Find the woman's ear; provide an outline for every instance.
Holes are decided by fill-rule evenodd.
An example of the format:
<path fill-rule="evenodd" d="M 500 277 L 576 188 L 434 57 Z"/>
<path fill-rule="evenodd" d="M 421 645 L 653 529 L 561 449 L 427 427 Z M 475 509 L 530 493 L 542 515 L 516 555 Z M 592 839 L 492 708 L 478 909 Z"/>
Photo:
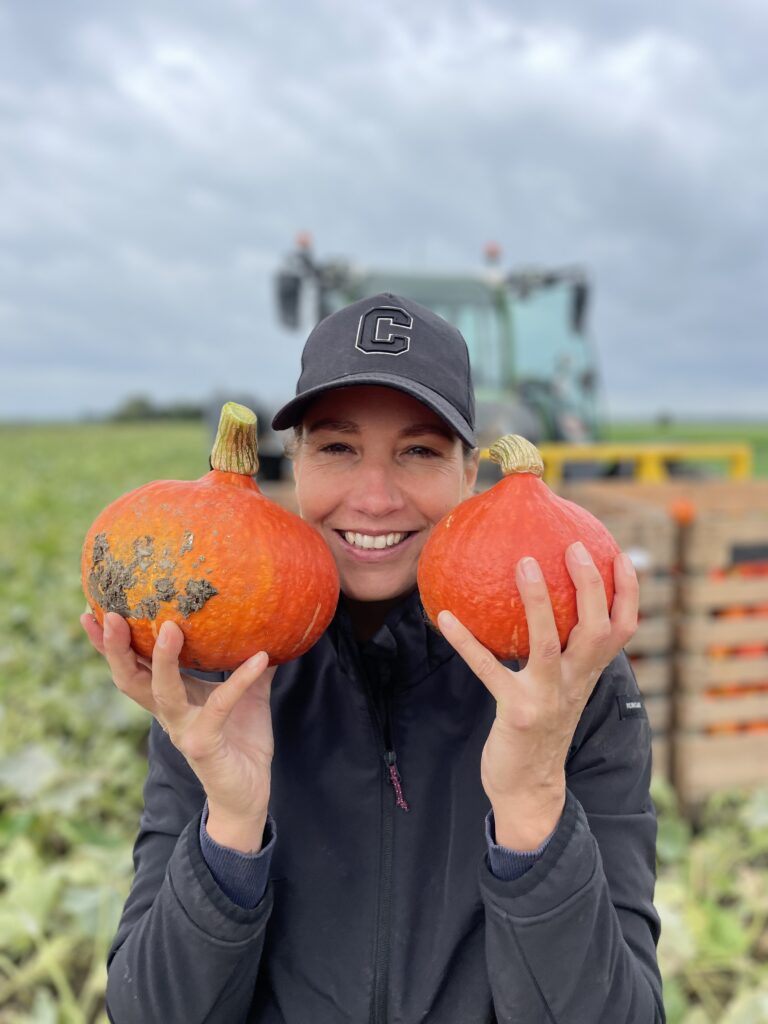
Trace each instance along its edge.
<path fill-rule="evenodd" d="M 464 481 L 462 491 L 462 501 L 473 493 L 477 479 L 479 467 L 479 461 L 480 453 L 479 449 L 474 449 L 470 455 L 464 461 Z"/>
<path fill-rule="evenodd" d="M 300 458 L 297 454 L 291 459 L 292 465 L 292 470 L 294 485 L 294 495 L 296 504 L 293 510 L 303 519 L 303 515 L 301 506 L 300 485 L 300 475 L 301 471 Z"/>

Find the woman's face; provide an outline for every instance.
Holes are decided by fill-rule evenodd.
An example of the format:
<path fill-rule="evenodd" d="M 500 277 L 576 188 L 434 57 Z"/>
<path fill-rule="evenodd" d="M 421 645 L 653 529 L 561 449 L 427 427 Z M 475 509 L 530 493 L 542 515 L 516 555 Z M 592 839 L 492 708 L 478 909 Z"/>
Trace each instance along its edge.
<path fill-rule="evenodd" d="M 342 592 L 356 601 L 379 601 L 395 598 L 414 589 L 418 557 L 434 524 L 472 491 L 477 473 L 477 458 L 464 460 L 461 442 L 440 417 L 414 398 L 387 387 L 361 386 L 333 390 L 316 399 L 303 418 L 301 442 L 294 460 L 297 499 L 302 517 L 322 534 L 333 553 L 340 575 Z"/>

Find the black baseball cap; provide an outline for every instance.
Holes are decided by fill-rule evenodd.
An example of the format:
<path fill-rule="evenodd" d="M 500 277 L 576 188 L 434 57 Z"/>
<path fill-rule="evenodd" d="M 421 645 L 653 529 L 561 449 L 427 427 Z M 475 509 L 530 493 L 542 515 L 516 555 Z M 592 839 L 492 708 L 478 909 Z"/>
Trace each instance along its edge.
<path fill-rule="evenodd" d="M 413 396 L 440 416 L 463 441 L 475 447 L 475 405 L 468 349 L 462 334 L 433 311 L 411 300 L 389 293 L 382 293 L 347 306 L 320 321 L 308 336 L 302 355 L 302 368 L 294 398 L 277 412 L 272 421 L 273 430 L 281 430 L 299 424 L 308 405 L 321 394 L 332 389 L 368 384 L 390 387 Z"/>

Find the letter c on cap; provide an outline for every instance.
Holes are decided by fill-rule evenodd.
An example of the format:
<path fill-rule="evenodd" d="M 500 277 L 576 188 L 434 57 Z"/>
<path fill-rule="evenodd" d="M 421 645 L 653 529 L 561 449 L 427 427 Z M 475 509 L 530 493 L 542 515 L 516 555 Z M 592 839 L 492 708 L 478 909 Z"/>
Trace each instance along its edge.
<path fill-rule="evenodd" d="M 356 348 L 366 354 L 377 354 L 400 355 L 409 350 L 411 338 L 410 332 L 413 326 L 413 317 L 401 307 L 377 307 L 370 310 L 360 318 L 356 341 Z"/>

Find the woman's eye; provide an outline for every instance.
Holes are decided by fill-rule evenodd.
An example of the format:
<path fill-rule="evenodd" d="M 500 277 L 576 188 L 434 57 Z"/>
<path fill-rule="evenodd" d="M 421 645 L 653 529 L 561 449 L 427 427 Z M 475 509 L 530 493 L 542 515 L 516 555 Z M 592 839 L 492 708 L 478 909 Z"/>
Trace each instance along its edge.
<path fill-rule="evenodd" d="M 438 457 L 439 453 L 434 450 L 424 446 L 413 446 L 408 449 L 408 454 L 413 454 L 419 457 L 425 458 Z"/>
<path fill-rule="evenodd" d="M 351 451 L 350 447 L 348 445 L 338 442 L 322 445 L 319 450 L 320 452 L 330 454 L 344 454 Z"/>

